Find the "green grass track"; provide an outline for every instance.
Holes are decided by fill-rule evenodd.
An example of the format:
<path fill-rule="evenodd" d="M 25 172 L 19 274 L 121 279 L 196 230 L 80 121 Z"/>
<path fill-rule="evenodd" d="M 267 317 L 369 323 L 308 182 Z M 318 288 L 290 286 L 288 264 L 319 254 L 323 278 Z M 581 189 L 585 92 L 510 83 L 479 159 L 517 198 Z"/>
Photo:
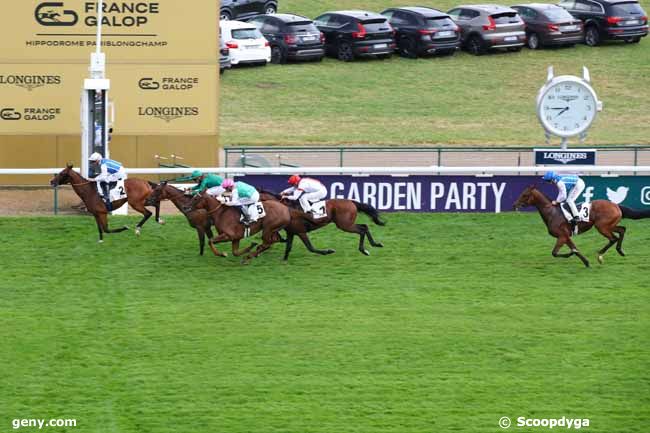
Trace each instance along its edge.
<path fill-rule="evenodd" d="M 647 432 L 650 410 L 650 221 L 629 221 L 624 259 L 611 249 L 603 266 L 596 264 L 595 253 L 606 241 L 593 231 L 576 239 L 579 246 L 594 263 L 588 270 L 576 259 L 553 259 L 550 254 L 553 243 L 536 214 L 440 215 L 386 214 L 388 225 L 371 229 L 386 247 L 363 257 L 357 250 L 357 237 L 329 227 L 312 235 L 315 246 L 335 248 L 338 253 L 324 257 L 310 254 L 296 244 L 289 264 L 281 263 L 282 245 L 245 267 L 234 258 L 199 257 L 195 234 L 181 218 L 170 218 L 165 227 L 149 222 L 138 239 L 130 232 L 111 235 L 99 246 L 94 221 L 86 217 L 0 218 L 0 431 L 10 431 L 13 418 L 76 418 L 79 425 L 68 432 L 317 433 L 399 433 L 498 432 L 499 417 L 590 418 L 589 433 Z M 135 217 L 111 219 L 113 227 L 126 220 L 133 226 Z M 513 427 L 509 431 L 548 431 Z"/>

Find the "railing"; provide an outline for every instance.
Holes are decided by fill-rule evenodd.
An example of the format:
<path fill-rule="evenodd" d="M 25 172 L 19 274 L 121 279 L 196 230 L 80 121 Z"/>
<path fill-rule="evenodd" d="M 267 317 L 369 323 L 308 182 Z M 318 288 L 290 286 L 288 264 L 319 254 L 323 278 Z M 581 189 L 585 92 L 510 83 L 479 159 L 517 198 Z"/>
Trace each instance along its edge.
<path fill-rule="evenodd" d="M 224 147 L 222 160 L 225 167 L 249 167 L 253 168 L 272 167 L 304 167 L 328 165 L 341 167 L 365 165 L 372 166 L 385 165 L 422 166 L 461 165 L 481 166 L 486 165 L 524 166 L 534 165 L 533 149 L 538 148 L 552 148 L 553 146 L 541 145 L 534 147 L 525 147 L 521 146 L 507 147 L 408 147 L 396 145 L 380 147 L 347 146 L 337 147 L 326 146 L 294 147 Z M 639 145 L 611 146 L 595 146 L 598 153 L 598 165 L 650 165 L 650 146 Z M 571 147 L 571 150 L 594 149 L 594 147 Z"/>

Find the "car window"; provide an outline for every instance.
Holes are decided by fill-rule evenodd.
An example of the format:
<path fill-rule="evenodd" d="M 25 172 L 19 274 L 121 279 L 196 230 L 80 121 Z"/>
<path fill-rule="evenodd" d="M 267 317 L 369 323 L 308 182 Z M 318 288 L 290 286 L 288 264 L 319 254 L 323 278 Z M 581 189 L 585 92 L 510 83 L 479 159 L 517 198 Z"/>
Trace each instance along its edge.
<path fill-rule="evenodd" d="M 470 20 L 479 16 L 480 12 L 474 10 L 466 9 L 462 9 L 460 15 L 459 14 L 459 19 L 464 20 Z"/>
<path fill-rule="evenodd" d="M 639 3 L 635 2 L 626 2 L 624 3 L 619 3 L 611 5 L 611 13 L 614 15 L 644 15 L 644 12 Z"/>
<path fill-rule="evenodd" d="M 585 11 L 589 12 L 592 11 L 591 6 L 591 5 L 586 2 L 578 0 L 575 3 L 574 9 L 580 11 Z"/>
<path fill-rule="evenodd" d="M 382 12 L 382 15 L 386 17 L 386 18 L 390 20 L 395 12 L 396 11 L 390 10 Z"/>
<path fill-rule="evenodd" d="M 456 20 L 460 18 L 459 17 L 461 10 L 459 9 L 453 9 L 448 12 L 448 14 L 449 16 Z"/>
<path fill-rule="evenodd" d="M 260 32 L 257 28 L 245 28 L 243 29 L 232 29 L 231 34 L 233 39 L 258 39 L 262 38 L 262 34 Z"/>
<path fill-rule="evenodd" d="M 383 18 L 376 18 L 361 20 L 361 24 L 365 27 L 367 31 L 372 32 L 386 31 L 390 31 L 391 29 L 390 25 L 386 19 L 387 18 L 381 17 Z"/>
<path fill-rule="evenodd" d="M 568 12 L 564 9 L 557 7 L 559 8 L 546 9 L 543 14 L 552 22 L 568 21 L 573 20 L 573 16 Z"/>
<path fill-rule="evenodd" d="M 574 9 L 575 7 L 575 1 L 573 0 L 564 0 L 559 3 L 559 5 L 562 7 L 566 9 Z"/>
<path fill-rule="evenodd" d="M 273 20 L 267 20 L 262 27 L 261 30 L 264 33 L 278 33 L 279 31 L 279 27 L 278 23 Z"/>
<path fill-rule="evenodd" d="M 332 15 L 330 14 L 325 14 L 318 17 L 314 20 L 314 24 L 316 24 L 318 26 L 328 26 L 329 21 Z"/>
<path fill-rule="evenodd" d="M 408 15 L 400 11 L 395 11 L 390 21 L 393 24 L 398 26 L 403 25 L 407 25 L 408 23 Z"/>
<path fill-rule="evenodd" d="M 319 32 L 315 25 L 310 21 L 302 21 L 300 22 L 293 22 L 287 23 L 287 30 L 291 33 L 317 33 Z"/>
<path fill-rule="evenodd" d="M 430 17 L 426 19 L 426 21 L 427 27 L 432 28 L 443 28 L 449 26 L 454 26 L 454 23 L 451 18 L 443 16 L 439 16 L 441 17 Z"/>
<path fill-rule="evenodd" d="M 500 24 L 512 24 L 521 22 L 516 12 L 504 12 L 506 13 L 493 14 L 491 17 L 497 25 Z"/>

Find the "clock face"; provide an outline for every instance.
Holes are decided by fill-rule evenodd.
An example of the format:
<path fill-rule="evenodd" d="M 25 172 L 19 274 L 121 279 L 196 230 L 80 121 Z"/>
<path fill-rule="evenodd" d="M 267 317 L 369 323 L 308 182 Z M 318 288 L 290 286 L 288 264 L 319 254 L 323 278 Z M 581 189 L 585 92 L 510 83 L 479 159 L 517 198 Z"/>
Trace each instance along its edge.
<path fill-rule="evenodd" d="M 566 80 L 554 83 L 546 89 L 539 101 L 538 114 L 543 125 L 552 134 L 562 137 L 568 137 L 578 135 L 588 129 L 595 118 L 597 110 L 597 100 L 594 91 L 587 85 L 579 81 Z"/>

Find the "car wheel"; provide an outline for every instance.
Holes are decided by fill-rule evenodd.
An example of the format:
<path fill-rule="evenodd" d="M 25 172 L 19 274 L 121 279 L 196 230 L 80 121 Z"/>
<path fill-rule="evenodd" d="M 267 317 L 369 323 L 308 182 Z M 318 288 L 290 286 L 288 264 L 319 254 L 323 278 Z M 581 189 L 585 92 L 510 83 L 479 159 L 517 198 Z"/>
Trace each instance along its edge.
<path fill-rule="evenodd" d="M 232 18 L 232 17 L 231 13 L 226 10 L 222 10 L 220 13 L 220 20 L 227 21 L 231 20 Z"/>
<path fill-rule="evenodd" d="M 350 62 L 354 59 L 354 55 L 350 44 L 346 42 L 341 42 L 338 47 L 337 54 L 337 58 L 342 61 Z"/>
<path fill-rule="evenodd" d="M 587 45 L 592 47 L 600 44 L 600 35 L 598 30 L 597 27 L 592 25 L 587 28 L 585 34 L 585 42 Z"/>
<path fill-rule="evenodd" d="M 277 12 L 277 8 L 276 6 L 272 4 L 269 4 L 265 6 L 265 14 L 274 14 Z"/>
<path fill-rule="evenodd" d="M 480 36 L 476 35 L 472 35 L 467 42 L 467 49 L 471 54 L 476 55 L 481 55 L 485 53 L 485 49 L 484 44 Z"/>
<path fill-rule="evenodd" d="M 281 64 L 286 62 L 286 58 L 283 52 L 282 48 L 276 45 L 276 46 L 271 47 L 271 63 L 277 64 Z"/>
<path fill-rule="evenodd" d="M 538 49 L 540 46 L 540 41 L 539 37 L 536 33 L 532 33 L 528 36 L 527 41 L 527 45 L 529 49 L 534 50 Z"/>
<path fill-rule="evenodd" d="M 399 40 L 398 51 L 401 57 L 409 58 L 414 59 L 418 57 L 417 54 L 416 43 L 410 38 L 403 38 Z"/>
<path fill-rule="evenodd" d="M 640 37 L 635 37 L 633 38 L 629 38 L 625 39 L 625 43 L 639 43 L 641 39 Z"/>

